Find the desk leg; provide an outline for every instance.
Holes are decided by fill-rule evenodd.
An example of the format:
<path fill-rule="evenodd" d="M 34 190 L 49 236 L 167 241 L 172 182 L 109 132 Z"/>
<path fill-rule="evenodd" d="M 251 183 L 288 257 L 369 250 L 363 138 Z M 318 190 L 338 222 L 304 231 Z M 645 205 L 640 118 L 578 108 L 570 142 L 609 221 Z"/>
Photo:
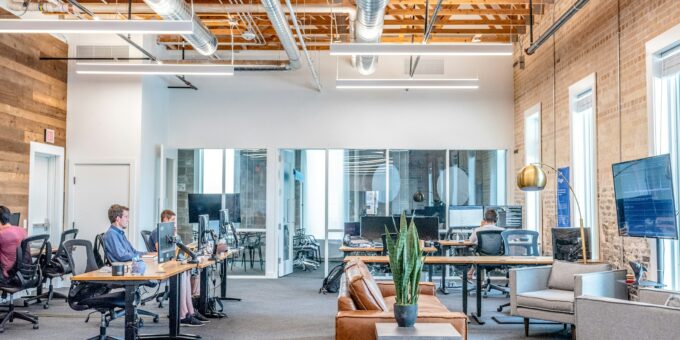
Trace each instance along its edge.
<path fill-rule="evenodd" d="M 126 285 L 125 288 L 125 340 L 137 340 L 137 317 L 135 301 L 137 285 Z"/>
<path fill-rule="evenodd" d="M 468 296 L 467 273 L 469 269 L 469 266 L 465 265 L 466 266 L 462 266 L 463 274 L 463 279 L 462 277 L 463 282 L 462 287 L 462 304 L 463 312 L 466 316 L 467 314 L 468 300 Z"/>
<path fill-rule="evenodd" d="M 486 322 L 481 321 L 482 297 L 482 276 L 483 266 L 477 265 L 476 273 L 477 277 L 476 282 L 476 310 L 477 308 L 476 314 L 473 312 L 472 317 L 478 324 L 482 325 Z"/>
<path fill-rule="evenodd" d="M 443 294 L 448 295 L 449 293 L 446 286 L 446 274 L 447 266 L 446 264 L 442 264 L 441 271 L 442 269 L 442 273 L 440 290 Z"/>
<path fill-rule="evenodd" d="M 170 288 L 169 295 L 169 334 L 149 335 L 141 335 L 136 339 L 143 340 L 164 340 L 168 339 L 189 340 L 200 339 L 201 336 L 189 334 L 180 334 L 179 296 L 180 276 L 181 274 L 177 274 L 168 279 Z"/>
<path fill-rule="evenodd" d="M 227 268 L 227 260 L 223 260 L 221 264 L 221 296 L 220 300 L 229 301 L 240 301 L 243 299 L 239 298 L 228 297 L 226 296 L 227 288 L 227 275 L 228 277 Z"/>
<path fill-rule="evenodd" d="M 199 304 L 198 308 L 200 313 L 205 316 L 207 316 L 208 294 L 208 266 L 200 270 L 200 287 Z"/>

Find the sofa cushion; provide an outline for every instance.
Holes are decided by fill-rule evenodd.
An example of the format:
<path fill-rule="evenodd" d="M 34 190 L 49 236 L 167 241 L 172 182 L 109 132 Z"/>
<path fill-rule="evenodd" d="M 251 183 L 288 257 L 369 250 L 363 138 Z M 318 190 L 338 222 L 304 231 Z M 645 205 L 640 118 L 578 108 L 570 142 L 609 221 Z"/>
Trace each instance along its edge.
<path fill-rule="evenodd" d="M 366 266 L 362 261 L 352 261 L 347 264 L 345 268 L 345 274 L 350 294 L 358 310 L 369 310 L 388 311 L 388 308 L 378 286 L 370 272 Z"/>
<path fill-rule="evenodd" d="M 517 306 L 520 307 L 573 314 L 574 310 L 574 292 L 572 291 L 552 289 L 528 292 L 517 294 Z"/>
<path fill-rule="evenodd" d="M 611 265 L 607 264 L 588 264 L 559 261 L 555 260 L 553 264 L 548 281 L 548 288 L 562 290 L 573 291 L 575 286 L 574 275 L 587 273 L 609 271 L 611 270 Z"/>
<path fill-rule="evenodd" d="M 418 313 L 444 313 L 449 312 L 446 306 L 442 304 L 438 298 L 434 296 L 428 295 L 420 295 L 418 301 Z M 393 311 L 393 307 L 396 302 L 396 296 L 390 296 L 384 298 L 387 305 L 389 309 L 389 311 Z"/>
<path fill-rule="evenodd" d="M 680 308 L 680 294 L 671 294 L 668 298 L 665 303 L 665 306 L 677 308 Z"/>

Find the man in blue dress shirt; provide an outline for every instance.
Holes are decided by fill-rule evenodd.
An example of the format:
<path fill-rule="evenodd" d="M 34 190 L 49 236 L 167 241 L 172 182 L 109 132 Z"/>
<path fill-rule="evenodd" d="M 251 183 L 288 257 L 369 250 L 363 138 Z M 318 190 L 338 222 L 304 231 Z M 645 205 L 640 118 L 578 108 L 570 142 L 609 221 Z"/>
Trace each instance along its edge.
<path fill-rule="evenodd" d="M 128 226 L 129 222 L 129 208 L 118 204 L 113 204 L 108 211 L 108 215 L 111 225 L 109 229 L 104 235 L 104 242 L 106 257 L 112 262 L 125 262 L 133 260 L 139 260 L 140 256 L 145 253 L 137 251 L 128 240 L 125 234 L 125 230 Z"/>

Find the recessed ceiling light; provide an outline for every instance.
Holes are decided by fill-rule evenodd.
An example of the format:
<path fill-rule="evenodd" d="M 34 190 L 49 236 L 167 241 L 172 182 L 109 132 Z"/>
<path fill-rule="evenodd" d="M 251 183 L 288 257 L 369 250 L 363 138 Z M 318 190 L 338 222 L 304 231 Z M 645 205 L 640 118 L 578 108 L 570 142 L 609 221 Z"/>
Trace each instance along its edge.
<path fill-rule="evenodd" d="M 478 89 L 478 79 L 336 79 L 336 88 L 341 89 Z"/>
<path fill-rule="evenodd" d="M 512 56 L 512 44 L 484 44 L 468 43 L 446 44 L 403 44 L 381 43 L 354 43 L 338 44 L 334 43 L 330 45 L 330 55 L 342 56 L 343 55 L 351 56 L 362 55 L 381 55 L 404 56 L 416 55 L 445 56 Z"/>
<path fill-rule="evenodd" d="M 230 64 L 196 64 L 184 63 L 180 64 L 176 63 L 149 63 L 145 64 L 125 63 L 76 63 L 76 73 L 82 74 L 119 75 L 182 75 L 205 76 L 232 76 L 234 73 L 234 67 Z"/>

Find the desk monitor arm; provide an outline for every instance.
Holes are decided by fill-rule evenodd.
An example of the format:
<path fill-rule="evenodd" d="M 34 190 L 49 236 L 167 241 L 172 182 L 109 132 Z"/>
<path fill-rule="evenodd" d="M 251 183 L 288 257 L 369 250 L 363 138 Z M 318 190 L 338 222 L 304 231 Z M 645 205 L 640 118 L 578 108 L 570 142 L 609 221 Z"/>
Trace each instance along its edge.
<path fill-rule="evenodd" d="M 219 238 L 219 237 L 215 232 L 214 230 L 210 230 L 209 232 L 213 240 L 212 259 L 215 259 L 217 254 L 217 249 Z"/>
<path fill-rule="evenodd" d="M 179 249 L 191 258 L 188 262 L 189 263 L 194 264 L 198 263 L 197 256 L 194 252 L 193 252 L 185 245 L 180 241 L 176 242 L 176 244 Z"/>

